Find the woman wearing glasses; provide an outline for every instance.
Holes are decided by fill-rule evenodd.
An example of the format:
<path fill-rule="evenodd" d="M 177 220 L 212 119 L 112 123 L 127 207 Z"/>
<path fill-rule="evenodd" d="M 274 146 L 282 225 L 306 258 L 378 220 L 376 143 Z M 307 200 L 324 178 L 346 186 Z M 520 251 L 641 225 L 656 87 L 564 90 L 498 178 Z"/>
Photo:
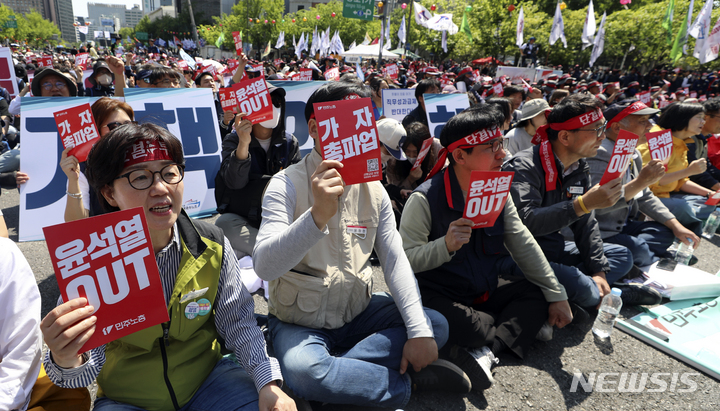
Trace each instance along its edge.
<path fill-rule="evenodd" d="M 161 278 L 164 293 L 172 321 L 145 329 L 82 354 L 77 351 L 97 331 L 92 311 L 85 298 L 78 298 L 59 305 L 43 319 L 41 329 L 50 350 L 43 362 L 51 380 L 60 387 L 81 387 L 96 379 L 100 388 L 94 410 L 124 409 L 296 410 L 294 402 L 281 391 L 278 385 L 282 378 L 277 360 L 268 357 L 264 337 L 253 316 L 253 300 L 241 281 L 238 265 L 229 242 L 220 229 L 210 224 L 190 219 L 182 209 L 184 160 L 181 142 L 166 130 L 153 124 L 126 124 L 98 141 L 88 156 L 86 173 L 105 212 L 143 207 Z M 188 302 L 178 297 L 196 291 L 204 291 L 202 297 L 211 308 L 209 315 L 191 316 L 182 315 Z M 222 336 L 227 348 L 233 350 L 242 367 L 228 359 L 223 359 L 217 341 Z"/>

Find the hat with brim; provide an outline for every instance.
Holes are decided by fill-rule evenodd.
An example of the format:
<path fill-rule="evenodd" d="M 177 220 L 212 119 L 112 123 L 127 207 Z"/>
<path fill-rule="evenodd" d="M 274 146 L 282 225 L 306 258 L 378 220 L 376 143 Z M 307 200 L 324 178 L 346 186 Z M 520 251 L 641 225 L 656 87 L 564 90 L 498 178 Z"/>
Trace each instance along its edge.
<path fill-rule="evenodd" d="M 537 98 L 526 102 L 523 106 L 520 121 L 527 120 L 533 118 L 546 110 L 550 110 L 550 107 L 546 100 L 541 98 Z"/>
<path fill-rule="evenodd" d="M 100 69 L 107 69 L 112 79 L 114 80 L 114 73 L 110 69 L 108 64 L 103 60 L 99 60 L 94 64 L 93 68 L 93 72 L 92 74 L 88 79 L 88 80 L 93 86 L 97 86 L 96 79 L 97 74 Z"/>
<path fill-rule="evenodd" d="M 397 120 L 390 118 L 385 118 L 376 122 L 379 138 L 381 142 L 391 155 L 398 160 L 403 161 L 407 160 L 407 159 L 402 149 L 402 145 L 407 135 L 407 133 L 401 123 Z"/>
<path fill-rule="evenodd" d="M 67 86 L 71 97 L 77 96 L 77 86 L 65 75 L 59 71 L 52 68 L 45 68 L 34 76 L 31 86 L 31 90 L 34 96 L 41 96 L 41 85 L 44 78 L 50 75 L 55 75 L 65 80 Z"/>

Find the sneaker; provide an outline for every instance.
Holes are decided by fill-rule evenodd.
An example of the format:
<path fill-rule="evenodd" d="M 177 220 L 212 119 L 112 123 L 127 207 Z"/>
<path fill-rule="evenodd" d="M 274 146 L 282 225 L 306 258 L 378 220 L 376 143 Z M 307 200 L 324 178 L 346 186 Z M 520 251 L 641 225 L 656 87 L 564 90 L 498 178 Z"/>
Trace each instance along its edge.
<path fill-rule="evenodd" d="M 477 391 L 481 391 L 489 388 L 493 385 L 494 381 L 491 371 L 492 366 L 500 361 L 494 357 L 490 349 L 486 347 L 471 349 L 467 349 L 457 346 L 453 346 L 450 350 L 450 357 L 468 376 L 472 384 L 472 388 Z"/>
<path fill-rule="evenodd" d="M 640 284 L 632 283 L 633 284 L 617 285 L 613 286 L 622 290 L 621 298 L 624 305 L 656 305 L 662 303 L 662 295 L 656 290 L 648 286 Z"/>
<path fill-rule="evenodd" d="M 545 322 L 539 331 L 536 336 L 536 339 L 540 341 L 551 341 L 553 337 L 553 327 L 547 322 Z"/>
<path fill-rule="evenodd" d="M 459 393 L 469 393 L 472 387 L 471 382 L 467 375 L 457 366 L 446 360 L 439 359 L 417 372 L 413 371 L 411 365 L 408 370 L 412 383 L 413 391 L 439 391 Z"/>

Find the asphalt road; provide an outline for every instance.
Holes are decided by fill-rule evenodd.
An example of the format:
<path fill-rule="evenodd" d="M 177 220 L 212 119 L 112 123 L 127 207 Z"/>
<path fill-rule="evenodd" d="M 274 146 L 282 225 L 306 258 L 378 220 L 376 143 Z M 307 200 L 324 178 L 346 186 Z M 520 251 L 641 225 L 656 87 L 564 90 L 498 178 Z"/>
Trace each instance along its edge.
<path fill-rule="evenodd" d="M 406 407 L 406 411 L 433 410 L 612 410 L 720 410 L 720 382 L 616 329 L 611 338 L 611 345 L 597 344 L 591 331 L 592 323 L 592 318 L 583 324 L 573 325 L 555 331 L 553 340 L 549 342 L 536 342 L 523 363 L 510 356 L 500 356 L 500 365 L 494 368 L 496 384 L 484 392 L 464 395 L 424 392 L 416 393 Z M 609 392 L 585 392 L 579 384 L 575 392 L 571 392 L 573 373 L 582 372 L 586 377 L 593 373 L 636 373 L 639 380 L 642 373 L 678 373 L 678 377 L 687 372 L 684 379 L 694 382 L 695 388 L 678 379 L 672 390 L 672 375 L 657 376 L 668 384 L 665 392 L 649 392 L 659 386 L 648 383 L 647 389 L 639 393 L 617 392 L 619 374 L 609 374 L 603 387 Z M 43 316 L 55 306 L 59 293 L 45 242 L 25 242 L 18 244 L 33 269 L 43 300 L 42 312 Z M 0 202 L 10 233 L 10 238 L 17 242 L 19 197 L 17 190 L 2 190 Z M 696 267 L 711 273 L 717 272 L 720 267 L 718 252 L 720 237 L 716 236 L 712 241 L 704 240 L 695 254 L 700 260 Z M 380 268 L 375 268 L 375 283 L 378 289 L 386 290 Z M 256 312 L 267 313 L 267 304 L 256 294 Z M 631 316 L 637 313 L 637 309 L 625 307 L 622 311 L 622 316 Z M 349 409 L 349 407 L 321 407 L 325 409 Z"/>

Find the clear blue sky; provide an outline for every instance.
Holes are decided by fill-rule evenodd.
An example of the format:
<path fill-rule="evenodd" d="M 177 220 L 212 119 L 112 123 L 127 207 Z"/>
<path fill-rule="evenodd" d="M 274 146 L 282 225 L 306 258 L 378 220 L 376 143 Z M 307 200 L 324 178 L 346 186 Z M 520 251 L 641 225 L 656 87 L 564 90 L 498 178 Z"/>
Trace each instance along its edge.
<path fill-rule="evenodd" d="M 88 1 L 78 0 L 72 0 L 73 8 L 73 12 L 74 16 L 88 17 L 87 5 Z M 142 8 L 142 0 L 91 0 L 90 2 L 96 3 L 109 4 L 122 4 L 126 5 L 126 8 L 132 8 L 134 4 L 138 4 Z"/>

